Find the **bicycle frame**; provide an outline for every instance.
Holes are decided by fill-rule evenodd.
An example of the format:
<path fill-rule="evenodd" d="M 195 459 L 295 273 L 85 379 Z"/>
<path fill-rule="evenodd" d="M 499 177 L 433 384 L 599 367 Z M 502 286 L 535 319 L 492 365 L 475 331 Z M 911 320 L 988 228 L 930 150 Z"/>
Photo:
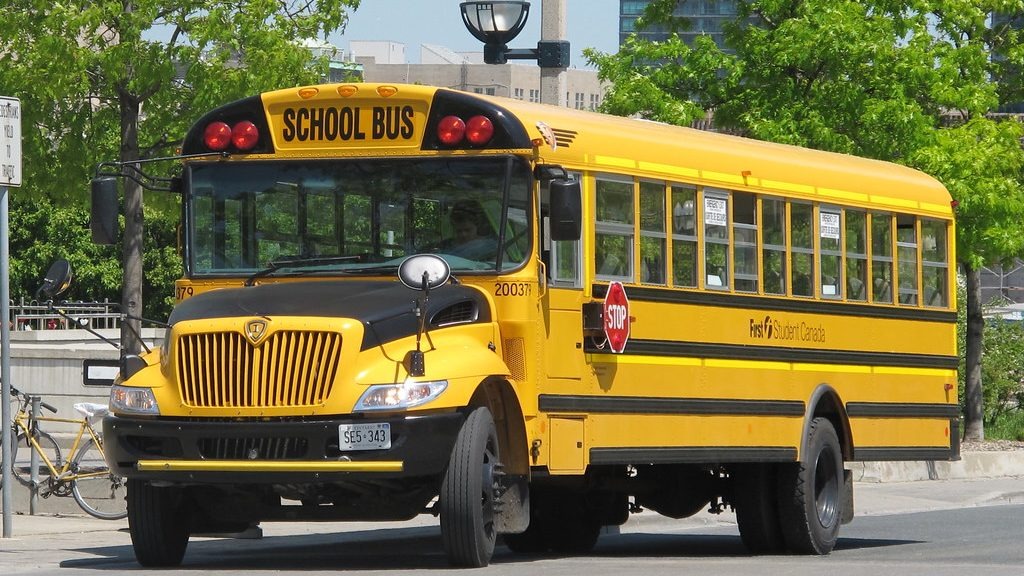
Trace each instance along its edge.
<path fill-rule="evenodd" d="M 76 419 L 45 416 L 33 417 L 27 406 L 27 402 L 23 402 L 21 408 L 15 416 L 14 424 L 24 432 L 34 452 L 40 457 L 47 467 L 53 481 L 62 483 L 85 478 L 100 477 L 107 475 L 108 471 L 102 471 L 83 474 L 78 474 L 71 470 L 74 455 L 82 445 L 87 433 L 103 455 L 103 446 L 100 438 L 86 417 Z M 34 431 L 38 429 L 39 422 L 67 423 L 76 424 L 80 426 L 69 451 L 69 455 L 59 468 L 48 457 L 36 438 Z"/>

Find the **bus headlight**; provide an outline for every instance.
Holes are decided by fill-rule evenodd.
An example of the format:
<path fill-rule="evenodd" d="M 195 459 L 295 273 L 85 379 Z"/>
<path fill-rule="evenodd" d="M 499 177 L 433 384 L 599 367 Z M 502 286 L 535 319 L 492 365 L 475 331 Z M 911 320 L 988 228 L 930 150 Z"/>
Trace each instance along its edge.
<path fill-rule="evenodd" d="M 431 401 L 438 397 L 447 387 L 447 380 L 418 382 L 410 381 L 398 384 L 371 385 L 363 394 L 354 407 L 354 411 L 387 410 L 405 409 L 421 405 Z"/>
<path fill-rule="evenodd" d="M 111 389 L 110 396 L 110 407 L 113 412 L 120 413 L 150 415 L 159 415 L 159 409 L 152 390 L 148 388 L 130 387 L 115 384 Z"/>

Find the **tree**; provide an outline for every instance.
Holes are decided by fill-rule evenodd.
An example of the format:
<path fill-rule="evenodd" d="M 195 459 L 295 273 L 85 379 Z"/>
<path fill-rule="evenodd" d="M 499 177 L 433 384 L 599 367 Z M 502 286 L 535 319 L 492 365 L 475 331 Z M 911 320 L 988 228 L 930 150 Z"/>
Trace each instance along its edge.
<path fill-rule="evenodd" d="M 10 0 L 0 14 L 0 80 L 23 100 L 25 133 L 25 182 L 33 183 L 31 193 L 65 200 L 84 188 L 92 166 L 105 159 L 133 165 L 137 160 L 169 155 L 194 117 L 221 103 L 267 89 L 311 83 L 324 75 L 324 61 L 314 61 L 300 42 L 342 29 L 347 21 L 346 8 L 357 8 L 359 0 L 239 0 L 231 3 L 214 0 L 75 0 L 53 3 L 30 0 Z M 123 289 L 121 303 L 127 313 L 137 315 L 143 312 L 144 217 L 142 188 L 135 180 L 124 179 Z M 139 351 L 129 329 L 140 327 L 134 320 L 122 332 L 122 345 L 129 351 Z"/>
<path fill-rule="evenodd" d="M 613 84 L 603 106 L 604 111 L 687 125 L 711 112 L 716 127 L 751 137 L 897 162 L 930 172 L 946 185 L 958 204 L 958 259 L 968 275 L 968 340 L 965 438 L 983 439 L 981 379 L 981 319 L 979 267 L 1024 253 L 1024 191 L 1020 171 L 1024 157 L 1019 141 L 1021 126 L 1014 120 L 999 122 L 990 116 L 1005 98 L 1021 97 L 1021 87 L 1011 85 L 1024 58 L 1020 31 L 1007 26 L 991 28 L 989 14 L 996 9 L 1017 17 L 1024 13 L 1022 0 L 737 0 L 737 18 L 725 27 L 726 51 L 701 36 L 689 47 L 673 36 L 662 42 L 649 42 L 631 36 L 615 55 L 586 50 L 587 59 L 598 67 L 600 78 Z M 636 26 L 658 26 L 669 31 L 679 28 L 676 0 L 654 0 Z"/>

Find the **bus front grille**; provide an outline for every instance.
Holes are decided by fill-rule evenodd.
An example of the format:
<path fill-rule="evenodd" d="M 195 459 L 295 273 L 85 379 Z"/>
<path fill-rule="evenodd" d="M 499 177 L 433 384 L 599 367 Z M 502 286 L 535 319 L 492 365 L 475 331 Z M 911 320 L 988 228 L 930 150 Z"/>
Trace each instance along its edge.
<path fill-rule="evenodd" d="M 308 443 L 305 438 L 297 437 L 259 437 L 255 438 L 199 438 L 198 446 L 201 456 L 206 459 L 239 460 L 274 460 L 297 459 L 304 457 L 308 450 Z"/>
<path fill-rule="evenodd" d="M 189 407 L 250 408 L 317 406 L 328 400 L 340 358 L 342 340 L 340 333 L 305 331 L 280 331 L 270 335 L 257 346 L 252 345 L 243 334 L 233 332 L 186 334 L 177 339 L 177 364 L 180 392 L 183 403 Z"/>

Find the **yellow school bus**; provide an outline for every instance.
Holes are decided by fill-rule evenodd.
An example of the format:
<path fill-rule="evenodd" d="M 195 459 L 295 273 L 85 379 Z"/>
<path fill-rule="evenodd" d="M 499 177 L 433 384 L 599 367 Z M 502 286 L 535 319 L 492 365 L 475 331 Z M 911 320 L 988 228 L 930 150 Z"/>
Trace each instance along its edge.
<path fill-rule="evenodd" d="M 743 543 L 752 551 L 828 554 L 841 526 L 853 518 L 850 462 L 883 460 L 947 460 L 959 458 L 954 299 L 954 215 L 948 191 L 926 174 L 892 164 L 649 122 L 424 86 L 357 83 L 308 86 L 269 92 L 222 106 L 199 119 L 183 140 L 181 176 L 183 277 L 175 285 L 177 300 L 162 347 L 123 361 L 104 428 L 110 466 L 128 478 L 129 522 L 135 554 L 142 565 L 178 565 L 191 534 L 239 530 L 262 521 L 391 520 L 438 515 L 448 561 L 459 566 L 487 566 L 499 537 L 514 553 L 589 551 L 604 525 L 619 525 L 641 509 L 679 519 L 703 510 L 734 509 Z M 98 205 L 93 222 L 109 227 L 113 212 Z"/>

